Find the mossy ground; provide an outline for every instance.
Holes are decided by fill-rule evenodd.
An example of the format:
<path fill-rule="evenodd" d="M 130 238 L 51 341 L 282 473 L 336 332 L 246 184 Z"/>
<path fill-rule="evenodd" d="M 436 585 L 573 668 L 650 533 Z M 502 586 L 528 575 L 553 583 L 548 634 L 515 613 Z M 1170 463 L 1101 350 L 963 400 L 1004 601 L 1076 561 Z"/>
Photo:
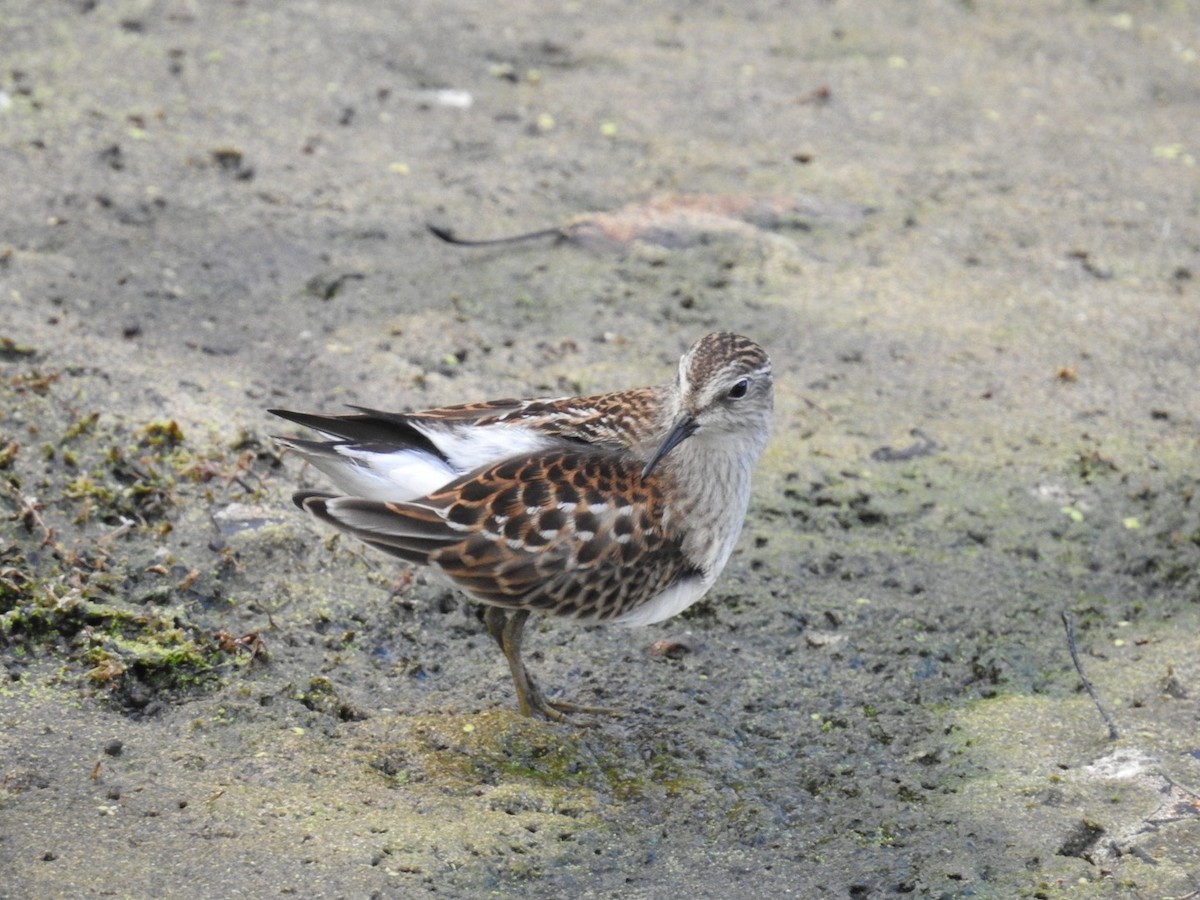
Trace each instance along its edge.
<path fill-rule="evenodd" d="M 24 664 L 47 656 L 63 661 L 82 688 L 132 711 L 218 686 L 222 670 L 251 660 L 247 647 L 220 629 L 200 624 L 199 608 L 222 606 L 221 582 L 236 564 L 227 553 L 205 553 L 205 572 L 188 564 L 188 537 L 172 535 L 191 512 L 222 497 L 254 497 L 258 450 L 248 449 L 249 439 L 230 446 L 187 440 L 174 419 L 134 423 L 103 412 L 84 375 L 42 369 L 31 363 L 10 365 L 0 391 L 6 413 L 3 424 L 7 448 L 0 479 L 7 515 L 0 573 L 0 638 L 9 650 L 9 674 L 17 679 Z M 273 453 L 261 451 L 268 466 L 276 461 Z"/>

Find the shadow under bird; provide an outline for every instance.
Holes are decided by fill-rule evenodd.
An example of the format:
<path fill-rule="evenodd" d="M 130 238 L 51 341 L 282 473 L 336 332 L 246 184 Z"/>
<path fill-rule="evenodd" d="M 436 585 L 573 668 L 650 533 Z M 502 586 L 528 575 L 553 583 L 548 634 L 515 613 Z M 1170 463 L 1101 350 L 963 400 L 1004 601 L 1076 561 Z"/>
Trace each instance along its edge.
<path fill-rule="evenodd" d="M 378 549 L 410 562 L 435 566 L 470 597 L 485 606 L 485 625 L 508 659 L 521 712 L 560 720 L 566 711 L 612 712 L 545 697 L 525 668 L 521 655 L 523 630 L 531 611 L 595 622 L 642 626 L 669 619 L 702 598 L 725 566 L 742 527 L 750 495 L 751 472 L 768 439 L 773 405 L 773 378 L 768 354 L 750 339 L 730 333 L 713 333 L 698 339 L 682 357 L 673 383 L 587 397 L 497 400 L 408 413 L 391 413 L 362 408 L 350 415 L 320 415 L 273 409 L 272 413 L 321 433 L 327 439 L 276 438 L 325 473 L 342 493 L 299 491 L 292 497 L 299 507 Z"/>

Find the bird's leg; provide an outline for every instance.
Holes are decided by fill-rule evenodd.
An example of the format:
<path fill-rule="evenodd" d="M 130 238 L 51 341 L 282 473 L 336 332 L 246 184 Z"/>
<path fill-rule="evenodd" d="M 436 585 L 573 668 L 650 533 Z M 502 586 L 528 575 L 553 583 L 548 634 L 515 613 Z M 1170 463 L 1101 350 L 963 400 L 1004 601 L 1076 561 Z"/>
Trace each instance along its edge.
<path fill-rule="evenodd" d="M 520 656 L 521 644 L 524 626 L 529 614 L 528 610 L 520 609 L 510 613 L 502 607 L 488 606 L 485 613 L 485 621 L 489 633 L 503 651 L 508 662 L 516 691 L 520 712 L 525 716 L 533 716 L 535 712 L 551 719 L 562 720 L 562 714 L 546 707 L 546 701 L 530 677 Z"/>
<path fill-rule="evenodd" d="M 521 713 L 526 716 L 539 715 L 550 720 L 563 721 L 567 712 L 620 715 L 619 711 L 602 707 L 594 707 L 546 699 L 526 669 L 520 655 L 524 628 L 530 612 L 524 609 L 509 611 L 501 607 L 487 606 L 484 618 L 489 633 L 503 651 L 509 664 Z"/>

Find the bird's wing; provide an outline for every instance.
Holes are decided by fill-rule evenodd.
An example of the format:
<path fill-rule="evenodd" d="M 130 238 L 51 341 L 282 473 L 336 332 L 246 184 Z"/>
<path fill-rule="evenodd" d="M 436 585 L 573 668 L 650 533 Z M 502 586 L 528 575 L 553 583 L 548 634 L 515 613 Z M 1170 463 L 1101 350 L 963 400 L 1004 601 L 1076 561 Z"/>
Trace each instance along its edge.
<path fill-rule="evenodd" d="M 529 428 L 479 424 L 485 416 L 491 422 L 529 402 L 513 400 L 474 405 L 469 414 L 467 406 L 423 413 L 391 413 L 360 408 L 357 414 L 332 416 L 273 409 L 269 412 L 320 432 L 333 440 L 309 440 L 291 437 L 275 437 L 280 444 L 296 451 L 324 473 L 345 493 L 371 500 L 411 501 L 430 493 L 467 472 L 516 455 L 526 454 L 563 442 L 561 438 Z"/>
<path fill-rule="evenodd" d="M 406 413 L 392 413 L 360 407 L 352 415 L 320 415 L 273 408 L 269 412 L 334 439 L 325 441 L 277 436 L 277 442 L 296 451 L 328 476 L 346 494 L 380 501 L 411 501 L 434 492 L 459 476 L 509 459 L 570 446 L 592 446 L 641 452 L 647 443 L 644 408 L 657 402 L 657 389 L 648 388 L 586 398 L 499 400 Z"/>
<path fill-rule="evenodd" d="M 309 493 L 296 496 L 300 506 L 373 546 L 404 559 L 437 565 L 460 587 L 484 603 L 513 608 L 541 609 L 556 614 L 603 621 L 617 618 L 698 573 L 683 553 L 678 524 L 669 522 L 658 478 L 640 479 L 641 463 L 625 454 L 591 449 L 566 449 L 517 457 L 460 478 L 428 496 L 412 502 L 385 502 Z"/>

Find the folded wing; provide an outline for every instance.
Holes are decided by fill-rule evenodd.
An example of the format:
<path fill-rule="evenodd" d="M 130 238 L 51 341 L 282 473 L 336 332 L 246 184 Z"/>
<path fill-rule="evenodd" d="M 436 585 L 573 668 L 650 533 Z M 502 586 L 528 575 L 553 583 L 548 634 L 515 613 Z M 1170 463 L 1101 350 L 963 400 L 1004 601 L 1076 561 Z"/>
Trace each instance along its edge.
<path fill-rule="evenodd" d="M 436 564 L 453 581 L 483 603 L 512 608 L 542 609 L 560 615 L 599 621 L 629 619 L 634 611 L 665 595 L 696 599 L 708 582 L 687 562 L 677 532 L 664 522 L 661 486 L 655 478 L 641 479 L 639 463 L 626 455 L 586 447 L 537 453 L 511 459 L 454 480 L 425 497 L 409 501 L 386 501 L 308 492 L 295 495 L 296 502 L 306 510 L 375 547 L 411 562 Z"/>

